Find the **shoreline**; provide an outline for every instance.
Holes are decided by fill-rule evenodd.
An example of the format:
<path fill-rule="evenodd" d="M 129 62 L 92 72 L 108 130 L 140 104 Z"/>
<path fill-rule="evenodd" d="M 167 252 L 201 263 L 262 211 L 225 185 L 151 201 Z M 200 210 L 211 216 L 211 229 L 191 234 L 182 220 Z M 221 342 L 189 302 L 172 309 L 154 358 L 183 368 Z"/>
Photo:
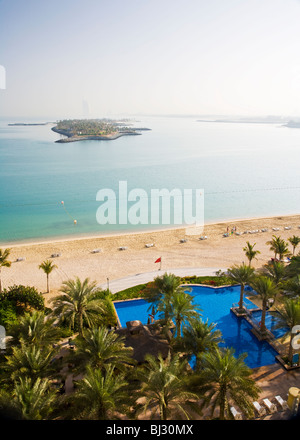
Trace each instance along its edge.
<path fill-rule="evenodd" d="M 83 136 L 72 136 L 65 138 L 60 139 L 55 141 L 55 143 L 69 143 L 78 141 L 95 140 L 107 140 L 107 141 L 111 140 L 115 140 L 123 136 L 136 135 L 141 135 L 141 133 L 133 132 L 125 132 L 123 133 L 117 133 L 105 136 L 95 136 L 91 135 Z M 63 133 L 59 133 L 57 130 L 57 133 L 61 134 Z"/>
<path fill-rule="evenodd" d="M 7 247 L 11 248 L 25 246 L 36 245 L 40 245 L 73 241 L 86 240 L 93 240 L 109 238 L 119 238 L 127 236 L 139 235 L 155 233 L 161 233 L 171 231 L 176 231 L 185 232 L 194 227 L 192 226 L 177 226 L 175 225 L 164 228 L 137 230 L 122 232 L 121 231 L 102 233 L 101 234 L 87 233 L 83 235 L 70 235 L 45 238 L 46 239 L 32 239 L 30 238 L 17 241 L 0 241 L 0 247 Z M 235 218 L 224 220 L 213 220 L 205 223 L 203 227 L 203 232 L 207 226 L 209 227 L 227 224 L 234 226 L 238 223 L 243 223 L 261 220 L 269 221 L 274 220 L 282 221 L 284 219 L 287 221 L 294 218 L 299 218 L 299 228 L 300 226 L 300 213 L 298 214 L 290 214 L 267 216 L 261 216 L 246 218 Z"/>
<path fill-rule="evenodd" d="M 9 259 L 12 263 L 10 268 L 3 267 L 1 275 L 3 288 L 19 284 L 36 287 L 38 291 L 44 294 L 46 305 L 53 296 L 57 296 L 63 282 L 78 276 L 82 281 L 87 278 L 103 286 L 110 282 L 130 277 L 138 281 L 141 274 L 158 271 L 160 265 L 154 263 L 160 256 L 162 261 L 161 274 L 171 271 L 175 268 L 191 273 L 195 270 L 225 269 L 235 264 L 240 264 L 247 261 L 243 248 L 248 240 L 252 244 L 256 243 L 255 248 L 261 252 L 256 260 L 252 262 L 253 267 L 257 268 L 267 263 L 274 254 L 266 243 L 274 235 L 278 235 L 286 240 L 293 235 L 300 235 L 300 214 L 287 216 L 261 217 L 249 219 L 229 221 L 224 221 L 204 225 L 203 235 L 208 237 L 204 240 L 199 240 L 200 235 L 186 235 L 186 228 L 172 228 L 160 230 L 94 236 L 17 244 L 9 246 L 11 250 Z M 38 267 L 42 262 L 49 259 L 57 266 L 50 275 L 50 293 L 46 293 L 46 274 Z M 246 230 L 254 232 L 239 235 L 233 234 L 228 237 L 224 237 L 227 227 L 231 230 L 235 226 L 240 233 Z M 268 232 L 255 232 L 253 231 L 268 228 Z M 281 229 L 273 232 L 273 227 Z M 285 226 L 291 229 L 285 230 Z"/>

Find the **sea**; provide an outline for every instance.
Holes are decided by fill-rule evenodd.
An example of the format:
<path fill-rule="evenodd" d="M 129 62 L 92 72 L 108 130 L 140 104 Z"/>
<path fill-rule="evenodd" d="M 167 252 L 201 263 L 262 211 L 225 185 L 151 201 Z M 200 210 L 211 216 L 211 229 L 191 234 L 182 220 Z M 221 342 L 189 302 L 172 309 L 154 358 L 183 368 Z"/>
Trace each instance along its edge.
<path fill-rule="evenodd" d="M 300 214 L 300 129 L 284 127 L 281 123 L 239 123 L 204 121 L 197 117 L 145 116 L 129 117 L 132 127 L 150 128 L 137 136 L 125 136 L 109 141 L 83 141 L 68 143 L 55 143 L 61 137 L 50 129 L 57 119 L 23 118 L 4 118 L 0 120 L 0 243 L 34 242 L 55 239 L 132 232 L 179 226 L 171 210 L 170 224 L 166 224 L 161 217 L 156 224 L 150 222 L 151 190 L 181 191 L 190 190 L 194 194 L 199 189 L 204 198 L 203 209 L 203 219 L 205 223 L 257 217 Z M 125 222 L 119 197 L 120 182 L 126 182 L 128 191 L 142 190 L 149 198 L 148 222 Z M 135 218 L 146 218 L 138 213 L 138 199 L 127 200 L 127 209 L 135 205 Z M 48 125 L 16 126 L 7 125 L 16 122 L 32 123 L 49 121 Z M 106 215 L 99 223 L 99 208 L 108 200 Z M 99 202 L 97 195 L 102 189 L 113 195 Z M 115 207 L 115 216 L 111 215 L 110 206 Z"/>

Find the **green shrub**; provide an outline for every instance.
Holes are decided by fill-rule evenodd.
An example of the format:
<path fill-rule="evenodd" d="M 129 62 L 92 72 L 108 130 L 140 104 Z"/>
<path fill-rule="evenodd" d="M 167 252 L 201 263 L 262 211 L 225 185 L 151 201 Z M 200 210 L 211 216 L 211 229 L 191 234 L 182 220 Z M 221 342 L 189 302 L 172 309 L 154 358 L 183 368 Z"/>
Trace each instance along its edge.
<path fill-rule="evenodd" d="M 14 304 L 13 302 L 7 300 L 4 300 L 0 301 L 0 325 L 2 325 L 7 330 L 8 326 L 17 322 L 17 315 Z"/>
<path fill-rule="evenodd" d="M 231 279 L 224 274 L 220 273 L 219 272 L 218 276 L 188 276 L 181 278 L 181 284 L 203 284 L 213 286 L 217 286 L 232 285 L 233 283 Z M 129 299 L 142 298 L 146 295 L 147 289 L 151 286 L 153 282 L 149 282 L 149 283 L 137 285 L 118 292 L 112 295 L 113 301 L 125 300 Z"/>
<path fill-rule="evenodd" d="M 134 286 L 114 294 L 112 296 L 113 301 L 117 301 L 122 300 L 139 298 L 143 297 L 145 294 L 145 289 L 148 287 L 149 283 L 145 284 L 142 284 Z"/>
<path fill-rule="evenodd" d="M 39 310 L 43 311 L 45 308 L 43 295 L 37 291 L 34 287 L 19 285 L 15 285 L 4 290 L 0 296 L 0 307 L 3 301 L 7 301 L 13 305 L 16 315 L 21 315 L 26 312 L 32 309 Z"/>

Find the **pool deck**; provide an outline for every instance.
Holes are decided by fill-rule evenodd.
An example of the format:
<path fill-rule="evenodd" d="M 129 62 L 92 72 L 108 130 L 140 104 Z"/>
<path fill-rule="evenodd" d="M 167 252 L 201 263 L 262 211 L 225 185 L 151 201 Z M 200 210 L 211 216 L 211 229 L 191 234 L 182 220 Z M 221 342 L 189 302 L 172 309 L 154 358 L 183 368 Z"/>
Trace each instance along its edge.
<path fill-rule="evenodd" d="M 116 293 L 118 292 L 137 285 L 146 283 L 154 280 L 158 276 L 162 276 L 165 272 L 173 274 L 180 277 L 191 276 L 215 276 L 216 271 L 220 270 L 223 271 L 228 271 L 224 268 L 197 268 L 192 268 L 178 268 L 165 270 L 165 269 L 158 270 L 152 272 L 140 273 L 123 278 L 114 280 L 109 280 L 109 288 L 112 293 Z M 107 283 L 99 285 L 102 289 L 107 289 Z"/>
<path fill-rule="evenodd" d="M 271 365 L 253 369 L 252 378 L 256 381 L 257 385 L 262 389 L 258 401 L 263 407 L 262 403 L 263 399 L 267 398 L 272 402 L 276 404 L 274 401 L 275 395 L 280 395 L 285 400 L 287 400 L 289 388 L 294 387 L 300 387 L 300 369 L 288 371 L 286 371 L 280 364 L 276 363 Z M 273 414 L 268 414 L 262 417 L 258 417 L 259 420 L 288 420 L 292 418 L 292 413 L 289 409 L 282 411 L 278 411 Z"/>
<path fill-rule="evenodd" d="M 248 420 L 258 421 L 263 420 L 284 421 L 288 421 L 293 419 L 292 411 L 289 409 L 281 410 L 275 400 L 275 396 L 280 395 L 283 400 L 287 400 L 290 387 L 295 387 L 300 388 L 300 370 L 296 370 L 287 372 L 280 364 L 274 362 L 274 364 L 253 369 L 252 377 L 261 390 L 258 398 L 256 399 L 262 407 L 265 407 L 262 400 L 266 398 L 276 405 L 277 410 L 272 414 L 267 410 L 265 416 L 260 416 L 257 414 L 250 419 L 243 414 L 237 406 L 234 407 L 242 414 L 242 420 Z M 202 416 L 196 416 L 195 419 L 202 420 L 211 420 L 210 414 L 211 408 L 208 406 L 204 411 Z M 283 426 L 275 425 L 276 429 L 279 429 Z"/>
<path fill-rule="evenodd" d="M 263 399 L 268 398 L 271 402 L 275 403 L 274 399 L 276 395 L 280 395 L 286 401 L 290 387 L 296 387 L 300 388 L 300 369 L 286 371 L 279 362 L 274 364 L 253 369 L 252 377 L 260 388 L 261 392 L 257 401 L 263 406 Z M 142 273 L 119 279 L 109 281 L 109 287 L 112 293 L 114 293 L 139 284 L 143 284 L 153 280 L 156 277 L 161 275 L 167 271 L 163 269 L 152 272 Z M 196 268 L 186 268 L 168 269 L 167 272 L 181 277 L 188 276 L 213 276 L 217 270 L 225 271 L 228 269 L 220 268 Z M 292 413 L 289 409 L 285 410 L 280 410 L 276 404 L 278 410 L 273 414 L 268 414 L 262 417 L 255 417 L 255 420 L 290 420 L 292 417 Z M 100 286 L 104 289 L 108 288 L 106 283 Z"/>

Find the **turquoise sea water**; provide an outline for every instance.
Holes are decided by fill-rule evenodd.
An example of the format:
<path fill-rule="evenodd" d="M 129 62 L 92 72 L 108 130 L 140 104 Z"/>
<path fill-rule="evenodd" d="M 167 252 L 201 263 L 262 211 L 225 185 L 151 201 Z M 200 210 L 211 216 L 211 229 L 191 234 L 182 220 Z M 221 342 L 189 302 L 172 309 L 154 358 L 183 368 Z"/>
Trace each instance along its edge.
<path fill-rule="evenodd" d="M 0 120 L 0 243 L 58 237 L 150 229 L 152 225 L 99 225 L 95 217 L 100 203 L 95 200 L 99 189 L 109 188 L 118 193 L 119 180 L 128 181 L 128 191 L 134 188 L 142 188 L 149 194 L 152 189 L 204 189 L 204 217 L 206 222 L 238 218 L 299 213 L 300 191 L 300 129 L 290 129 L 274 124 L 245 124 L 198 122 L 196 118 L 137 117 L 133 125 L 151 128 L 140 136 L 122 137 L 114 141 L 87 141 L 64 144 L 54 143 L 60 137 L 50 130 L 51 126 L 7 126 L 8 122 L 30 122 L 23 119 Z"/>

